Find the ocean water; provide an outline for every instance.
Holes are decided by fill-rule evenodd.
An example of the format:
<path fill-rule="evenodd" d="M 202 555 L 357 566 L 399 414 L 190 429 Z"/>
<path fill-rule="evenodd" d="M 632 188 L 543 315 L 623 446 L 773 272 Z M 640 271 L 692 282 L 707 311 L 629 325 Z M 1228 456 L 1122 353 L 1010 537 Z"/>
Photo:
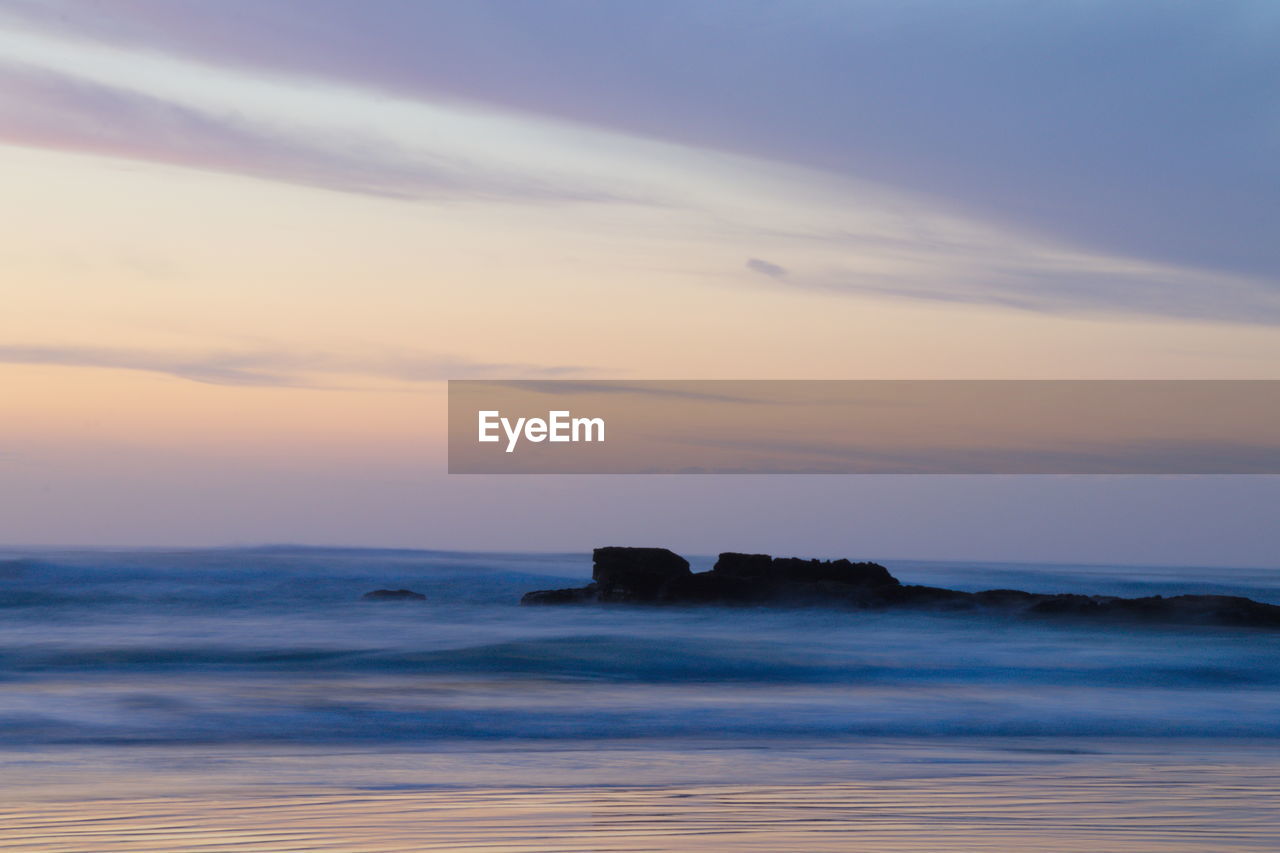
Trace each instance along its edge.
<path fill-rule="evenodd" d="M 519 607 L 525 590 L 583 584 L 590 574 L 590 556 L 278 548 L 187 551 L 0 553 L 0 846 L 37 850 L 189 849 L 834 850 L 856 849 L 1233 850 L 1280 848 L 1280 633 L 1214 628 L 1103 628 L 975 616 L 749 608 Z M 1217 591 L 1280 604 L 1280 571 L 1157 567 L 960 564 L 886 561 L 901 580 L 942 586 L 1135 595 Z M 427 602 L 361 602 L 366 590 L 404 587 L 424 592 Z"/>

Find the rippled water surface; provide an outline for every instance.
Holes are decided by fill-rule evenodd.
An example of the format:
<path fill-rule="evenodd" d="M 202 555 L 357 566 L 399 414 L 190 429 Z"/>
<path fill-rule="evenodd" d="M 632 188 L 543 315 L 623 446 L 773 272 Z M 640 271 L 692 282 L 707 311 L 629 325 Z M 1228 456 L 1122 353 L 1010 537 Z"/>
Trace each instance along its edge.
<path fill-rule="evenodd" d="M 523 590 L 577 584 L 589 574 L 589 559 L 578 555 L 490 555 L 279 548 L 190 552 L 0 554 L 0 846 L 37 850 L 454 850 L 1195 850 L 1280 850 L 1280 635 L 1223 629 L 1104 629 L 959 615 L 869 614 L 822 610 L 518 607 Z M 902 580 L 975 589 L 996 587 L 1129 594 L 1227 592 L 1280 603 L 1278 573 L 1254 570 L 889 563 Z M 427 602 L 362 602 L 361 592 L 405 586 L 428 594 Z"/>

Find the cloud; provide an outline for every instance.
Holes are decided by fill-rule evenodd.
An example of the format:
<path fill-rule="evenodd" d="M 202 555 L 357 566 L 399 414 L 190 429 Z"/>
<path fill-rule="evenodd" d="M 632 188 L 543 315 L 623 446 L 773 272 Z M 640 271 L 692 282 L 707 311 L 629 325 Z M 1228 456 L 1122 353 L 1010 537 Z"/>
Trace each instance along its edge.
<path fill-rule="evenodd" d="M 1270 325 L 1280 323 L 1280 292 L 1267 278 L 1138 261 L 1121 257 L 1083 253 L 1007 234 L 904 228 L 902 235 L 829 231 L 757 233 L 757 242 L 771 239 L 800 257 L 820 258 L 787 268 L 782 275 L 761 275 L 756 284 L 788 290 L 851 296 L 866 296 L 946 303 L 996 306 L 1053 315 L 1149 317 Z"/>
<path fill-rule="evenodd" d="M 995 265 L 934 276 L 894 277 L 847 271 L 829 271 L 788 277 L 786 286 L 840 295 L 872 295 L 898 299 L 980 305 L 993 305 L 1045 314 L 1165 317 L 1173 319 L 1208 320 L 1270 325 L 1280 323 L 1280 294 L 1257 280 L 1215 274 L 1169 269 L 1142 270 L 1027 265 L 1010 267 Z"/>
<path fill-rule="evenodd" d="M 44 365 L 141 371 L 215 385 L 332 389 L 343 375 L 415 383 L 467 378 L 523 376 L 550 377 L 583 372 L 579 367 L 471 361 L 459 358 L 399 353 L 369 356 L 342 356 L 331 354 L 261 350 L 185 352 L 143 349 L 67 346 L 0 346 L 0 364 Z"/>
<path fill-rule="evenodd" d="M 783 267 L 765 260 L 757 258 L 749 258 L 745 265 L 747 269 L 775 279 L 784 278 L 787 274 L 787 270 Z"/>
<path fill-rule="evenodd" d="M 1144 24 L 1189 38 L 1189 21 L 1223 29 L 1194 11 L 1035 11 L 996 0 L 958 14 L 942 3 L 911 16 L 877 0 L 844 9 L 800 2 L 784 17 L 751 0 L 729 8 L 656 0 L 661 16 L 637 4 L 475 4 L 171 2 L 136 0 L 103 8 L 76 0 L 0 2 L 19 34 L 0 45 L 72 76 L 12 66 L 0 81 L 0 141 L 154 161 L 391 198 L 627 202 L 647 205 L 627 232 L 638 241 L 701 240 L 723 250 L 786 257 L 786 267 L 757 256 L 745 261 L 758 286 L 995 306 L 1048 313 L 1167 317 L 1214 321 L 1280 323 L 1280 250 L 1270 234 L 1274 161 L 1253 151 L 1272 126 L 1258 124 L 1258 74 L 1279 66 L 1248 28 L 1217 33 L 1240 54 L 1184 43 L 1191 70 L 1144 40 L 1138 53 L 1154 66 L 1128 59 L 1105 80 L 1079 56 L 1120 63 L 1104 36 L 1134 35 Z M 1240 85 L 1223 99 L 1167 99 L 1166 92 L 1225 69 L 1238 70 Z M 820 168 L 820 172 L 777 171 L 771 164 L 722 157 L 735 151 Z M 144 79 L 152 65 L 170 69 L 180 85 L 153 88 Z M 1207 132 L 1203 123 L 1229 107 L 1245 112 Z M 362 123 L 394 100 L 394 121 Z M 80 77 L 110 66 L 112 87 Z M 1166 124 L 1134 124 L 1143 111 L 1159 111 Z M 1244 2 L 1234 14 L 1251 22 L 1260 8 Z M 761 198 L 758 206 L 740 204 L 739 187 Z M 325 112 L 318 129 L 306 125 L 319 102 Z M 639 137 L 679 141 L 680 151 Z M 750 184 L 745 164 L 766 174 Z"/>
<path fill-rule="evenodd" d="M 600 381 L 575 379 L 566 381 L 524 380 L 500 381 L 496 384 L 522 391 L 560 396 L 579 396 L 597 394 L 634 395 L 713 402 L 755 404 L 773 404 L 772 400 L 701 391 L 697 389 L 707 383 L 697 380 L 678 380 L 666 382 L 636 381 Z"/>
<path fill-rule="evenodd" d="M 244 115 L 199 109 L 156 97 L 33 68 L 0 64 L 0 141 L 13 144 L 141 160 L 380 197 L 411 200 L 434 198 L 481 198 L 524 201 L 620 201 L 618 197 L 596 189 L 554 183 L 526 174 L 507 173 L 456 157 L 408 152 L 386 139 L 335 129 L 309 130 L 251 120 Z"/>
<path fill-rule="evenodd" d="M 1011 223 L 1099 251 L 1209 269 L 1280 279 L 1280 242 L 1274 240 L 1276 170 L 1274 92 L 1280 77 L 1280 13 L 1269 0 L 1236 0 L 1226 3 L 1032 4 L 1011 0 L 962 3 L 871 0 L 857 4 L 738 2 L 663 0 L 585 4 L 571 0 L 495 0 L 442 4 L 324 0 L 225 0 L 217 4 L 159 0 L 132 0 L 105 5 L 89 0 L 13 0 L 4 8 L 20 23 L 237 67 L 279 70 L 429 99 L 454 98 L 605 127 L 643 136 L 790 162 L 934 196 L 993 221 Z"/>

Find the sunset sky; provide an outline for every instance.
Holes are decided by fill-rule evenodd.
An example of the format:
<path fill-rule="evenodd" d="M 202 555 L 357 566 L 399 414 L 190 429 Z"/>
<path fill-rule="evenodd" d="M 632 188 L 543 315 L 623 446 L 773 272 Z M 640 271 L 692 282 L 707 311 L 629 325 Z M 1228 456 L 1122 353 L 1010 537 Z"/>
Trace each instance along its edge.
<path fill-rule="evenodd" d="M 733 548 L 851 556 L 1280 565 L 1277 477 L 449 477 L 445 472 L 445 378 L 753 379 L 757 378 L 1280 379 L 1280 7 L 1273 3 L 615 2 L 339 2 L 328 0 L 0 0 L 0 294 L 0 544 L 202 545 L 273 542 L 495 549 L 584 549 L 603 544 L 661 544 L 698 554 Z"/>

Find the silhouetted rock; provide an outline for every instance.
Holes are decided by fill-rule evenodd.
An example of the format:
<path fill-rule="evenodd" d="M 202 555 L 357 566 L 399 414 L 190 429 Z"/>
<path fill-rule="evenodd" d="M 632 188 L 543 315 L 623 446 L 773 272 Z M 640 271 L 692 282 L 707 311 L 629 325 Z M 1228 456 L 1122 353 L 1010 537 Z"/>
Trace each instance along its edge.
<path fill-rule="evenodd" d="M 720 574 L 780 584 L 807 582 L 829 582 L 869 586 L 898 585 L 899 581 L 891 575 L 883 565 L 867 562 L 853 563 L 846 559 L 832 561 L 808 560 L 796 558 L 773 558 L 768 555 L 726 552 L 721 554 L 712 571 Z"/>
<path fill-rule="evenodd" d="M 759 578 L 769 574 L 772 567 L 773 559 L 770 555 L 762 554 L 746 554 L 730 552 L 721 553 L 712 571 L 720 574 L 748 578 Z"/>
<path fill-rule="evenodd" d="M 1064 616 L 1081 619 L 1114 622 L 1218 625 L 1236 627 L 1280 628 L 1280 606 L 1258 602 L 1244 597 L 1219 595 L 1181 595 L 1168 597 L 1158 596 L 1127 598 L 1107 596 L 1055 595 L 1042 597 L 1028 609 L 1032 614 L 1044 616 Z"/>
<path fill-rule="evenodd" d="M 423 594 L 406 589 L 391 590 L 387 589 L 382 589 L 365 593 L 362 597 L 363 600 L 374 601 L 425 601 L 427 597 Z"/>
<path fill-rule="evenodd" d="M 594 583 L 584 587 L 552 590 L 532 591 L 522 596 L 521 603 L 525 605 L 540 604 L 554 604 L 581 603 L 597 600 L 598 588 Z"/>
<path fill-rule="evenodd" d="M 791 558 L 775 559 L 768 555 L 722 554 L 711 572 L 691 573 L 688 561 L 667 549 L 657 548 L 603 547 L 593 551 L 593 584 L 583 588 L 535 591 L 522 597 L 523 604 L 606 602 L 693 604 L 843 603 L 867 606 L 883 604 L 881 591 L 899 588 L 899 583 L 884 567 L 874 563 L 852 563 L 848 560 L 824 561 Z"/>
<path fill-rule="evenodd" d="M 970 609 L 976 606 L 975 594 L 950 589 L 916 585 L 902 585 L 886 589 L 879 590 L 882 606 L 896 606 L 951 610 L 956 609 Z"/>
<path fill-rule="evenodd" d="M 1043 596 L 1019 590 L 1001 589 L 977 592 L 972 595 L 976 605 L 1000 608 L 1017 607 L 1026 607 Z"/>
<path fill-rule="evenodd" d="M 745 604 L 761 600 L 762 590 L 758 584 L 753 583 L 751 579 L 718 574 L 713 572 L 701 572 L 673 578 L 660 590 L 658 600 L 667 603 L 698 603 Z"/>
<path fill-rule="evenodd" d="M 688 561 L 666 548 L 601 547 L 593 551 L 593 575 L 601 601 L 655 601 L 666 586 L 691 576 Z"/>
<path fill-rule="evenodd" d="M 691 573 L 687 560 L 663 548 L 606 547 L 594 550 L 593 583 L 585 587 L 531 592 L 522 597 L 521 604 L 642 603 L 681 605 L 731 605 L 832 606 L 856 609 L 894 609 L 936 611 L 984 611 L 1016 617 L 1124 624 L 1187 624 L 1280 629 L 1280 607 L 1241 597 L 1217 595 L 1152 596 L 1140 598 L 1070 594 L 1043 594 L 1005 589 L 970 592 L 901 583 L 882 565 L 866 562 L 803 560 L 758 554 L 722 553 L 710 572 Z M 383 590 L 365 597 L 403 593 Z"/>

